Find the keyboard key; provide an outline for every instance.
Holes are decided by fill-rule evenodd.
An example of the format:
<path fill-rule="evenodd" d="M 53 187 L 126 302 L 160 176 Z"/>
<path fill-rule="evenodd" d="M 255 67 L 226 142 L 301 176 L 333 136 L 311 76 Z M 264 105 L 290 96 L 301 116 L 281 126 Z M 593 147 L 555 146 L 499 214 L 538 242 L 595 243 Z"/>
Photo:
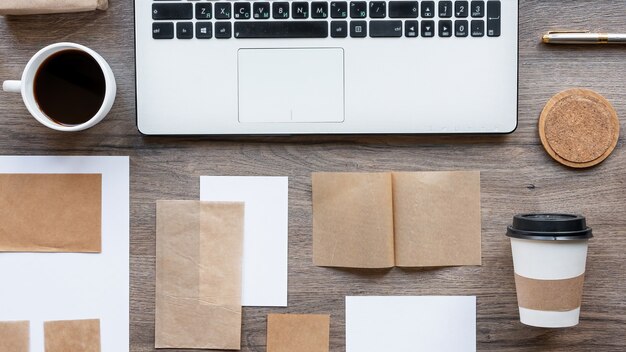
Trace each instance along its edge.
<path fill-rule="evenodd" d="M 232 30 L 231 23 L 229 22 L 216 22 L 215 25 L 215 38 L 222 39 L 226 39 L 231 38 L 232 34 L 231 28 Z M 242 22 L 237 22 L 240 23 Z"/>
<path fill-rule="evenodd" d="M 212 23 L 210 22 L 196 22 L 196 38 L 199 39 L 208 39 L 212 38 Z"/>
<path fill-rule="evenodd" d="M 176 24 L 177 38 L 180 39 L 192 39 L 193 37 L 193 23 L 191 22 L 179 22 Z"/>
<path fill-rule="evenodd" d="M 389 1 L 389 18 L 418 18 L 418 1 Z"/>
<path fill-rule="evenodd" d="M 501 33 L 501 5 L 500 1 L 487 1 L 487 35 L 490 37 L 499 37 Z"/>
<path fill-rule="evenodd" d="M 483 37 L 484 35 L 484 21 L 482 20 L 472 20 L 471 23 L 471 33 L 472 37 Z"/>
<path fill-rule="evenodd" d="M 452 21 L 450 20 L 440 20 L 439 23 L 439 30 L 438 28 L 439 37 L 444 37 L 444 38 L 453 36 L 452 35 Z"/>
<path fill-rule="evenodd" d="M 468 5 L 469 7 L 468 1 L 456 1 L 455 4 L 455 16 L 459 18 L 464 18 L 468 17 Z"/>
<path fill-rule="evenodd" d="M 273 21 L 269 22 L 261 21 L 253 21 L 251 22 L 235 22 L 235 37 L 238 38 L 324 38 L 328 37 L 328 21 Z"/>
<path fill-rule="evenodd" d="M 254 19 L 261 20 L 265 20 L 269 18 L 270 18 L 270 3 L 268 2 L 255 2 L 252 6 L 252 17 L 254 17 Z"/>
<path fill-rule="evenodd" d="M 331 24 L 331 37 L 336 38 L 346 38 L 348 33 L 348 25 L 347 21 L 332 21 Z"/>
<path fill-rule="evenodd" d="M 373 20 L 369 22 L 370 27 L 369 29 L 370 37 L 402 37 L 402 21 L 398 20 L 394 21 L 389 21 Z"/>
<path fill-rule="evenodd" d="M 292 5 L 292 17 L 295 19 L 304 19 L 308 18 L 309 14 L 309 3 L 307 2 L 293 2 Z"/>
<path fill-rule="evenodd" d="M 230 19 L 231 17 L 231 3 L 223 2 L 217 2 L 219 3 L 215 3 L 215 18 L 218 19 Z"/>
<path fill-rule="evenodd" d="M 419 30 L 418 27 L 418 21 L 414 20 L 408 20 L 406 21 L 405 22 L 405 36 L 408 37 L 418 37 Z"/>
<path fill-rule="evenodd" d="M 196 19 L 201 20 L 207 20 L 212 19 L 212 3 L 205 2 L 207 3 L 196 3 L 195 7 Z"/>
<path fill-rule="evenodd" d="M 484 9 L 485 5 L 484 1 L 471 1 L 471 7 L 470 5 L 471 11 L 471 16 L 475 18 L 480 18 L 484 17 Z"/>
<path fill-rule="evenodd" d="M 367 3 L 364 1 L 354 1 L 350 2 L 350 17 L 353 18 L 365 18 L 367 15 Z"/>
<path fill-rule="evenodd" d="M 343 1 L 335 1 L 331 2 L 331 17 L 334 18 L 346 18 L 347 16 L 347 2 Z"/>
<path fill-rule="evenodd" d="M 439 1 L 439 17 L 442 18 L 448 18 L 452 17 L 453 5 L 452 1 Z"/>
<path fill-rule="evenodd" d="M 384 1 L 374 1 L 370 2 L 370 7 L 369 11 L 370 15 L 370 18 L 385 18 L 386 16 L 386 2 Z"/>
<path fill-rule="evenodd" d="M 157 3 L 152 5 L 152 20 L 176 20 L 193 19 L 193 7 L 191 3 Z"/>
<path fill-rule="evenodd" d="M 434 1 L 422 1 L 421 6 L 421 16 L 424 18 L 433 18 L 435 15 L 435 5 Z"/>
<path fill-rule="evenodd" d="M 169 22 L 165 23 L 166 22 L 162 22 L 158 23 L 153 23 L 152 26 L 153 39 L 173 39 L 174 37 L 174 24 Z"/>
<path fill-rule="evenodd" d="M 270 3 L 268 2 L 255 2 L 253 5 L 253 18 L 258 19 L 269 19 L 270 17 Z"/>
<path fill-rule="evenodd" d="M 367 36 L 367 22 L 365 21 L 351 21 L 350 24 L 350 36 L 354 38 L 363 38 Z"/>
<path fill-rule="evenodd" d="M 431 38 L 429 37 L 434 37 L 435 33 L 435 22 L 431 20 L 423 20 L 421 23 L 421 29 L 422 37 Z"/>
<path fill-rule="evenodd" d="M 324 1 L 324 2 L 319 1 L 321 2 L 312 2 L 311 5 L 311 17 L 314 18 L 327 18 L 328 16 L 328 3 Z"/>
<path fill-rule="evenodd" d="M 455 36 L 458 37 L 467 37 L 468 35 L 468 21 L 466 20 L 456 20 L 455 23 Z"/>
<path fill-rule="evenodd" d="M 273 11 L 273 18 L 276 19 L 288 19 L 289 17 L 289 3 L 287 2 L 274 2 L 272 6 L 273 6 L 272 13 Z"/>
<path fill-rule="evenodd" d="M 246 2 L 236 2 L 234 5 L 234 18 L 237 19 L 250 19 L 251 15 L 251 7 L 250 3 Z"/>

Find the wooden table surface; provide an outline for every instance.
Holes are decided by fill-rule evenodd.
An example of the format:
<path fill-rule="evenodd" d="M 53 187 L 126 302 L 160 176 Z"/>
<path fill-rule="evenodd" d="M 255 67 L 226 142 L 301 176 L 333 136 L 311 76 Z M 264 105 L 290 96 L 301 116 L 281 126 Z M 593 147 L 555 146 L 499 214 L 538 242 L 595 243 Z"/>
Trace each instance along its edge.
<path fill-rule="evenodd" d="M 200 175 L 289 175 L 289 308 L 243 308 L 242 351 L 265 351 L 267 313 L 331 313 L 331 351 L 345 351 L 344 297 L 348 295 L 477 295 L 477 346 L 479 351 L 626 351 L 626 272 L 624 264 L 626 248 L 626 155 L 621 137 L 615 152 L 602 164 L 590 170 L 576 171 L 557 165 L 542 149 L 537 134 L 536 122 L 543 105 L 555 93 L 571 87 L 585 87 L 597 91 L 611 101 L 622 119 L 626 118 L 626 47 L 548 47 L 539 43 L 540 34 L 550 29 L 565 28 L 626 32 L 626 2 L 611 0 L 520 0 L 519 128 L 508 136 L 413 136 L 343 137 L 323 136 L 227 138 L 158 138 L 141 136 L 135 128 L 133 4 L 130 0 L 113 0 L 107 12 L 13 18 L 0 18 L 0 80 L 18 78 L 29 58 L 40 48 L 58 41 L 79 42 L 96 50 L 110 63 L 118 82 L 118 98 L 109 116 L 92 130 L 67 135 L 44 128 L 29 115 L 18 95 L 0 93 L 0 154 L 11 155 L 131 155 L 131 260 L 130 315 L 131 351 L 153 351 L 154 333 L 155 241 L 155 201 L 159 199 L 198 199 Z M 458 170 L 482 170 L 482 266 L 412 270 L 352 271 L 312 266 L 311 171 Z M 548 330 L 523 326 L 518 320 L 510 246 L 504 232 L 514 213 L 555 211 L 583 213 L 597 236 L 590 243 L 581 322 L 575 329 Z"/>

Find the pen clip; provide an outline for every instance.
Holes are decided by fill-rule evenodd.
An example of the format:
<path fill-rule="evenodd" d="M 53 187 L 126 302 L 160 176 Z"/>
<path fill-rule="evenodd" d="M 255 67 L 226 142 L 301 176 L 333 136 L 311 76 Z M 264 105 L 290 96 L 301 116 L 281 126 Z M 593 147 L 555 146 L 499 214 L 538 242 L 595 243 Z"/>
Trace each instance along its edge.
<path fill-rule="evenodd" d="M 553 34 L 559 34 L 576 33 L 590 33 L 590 31 L 588 30 L 552 30 L 547 32 L 548 35 Z"/>

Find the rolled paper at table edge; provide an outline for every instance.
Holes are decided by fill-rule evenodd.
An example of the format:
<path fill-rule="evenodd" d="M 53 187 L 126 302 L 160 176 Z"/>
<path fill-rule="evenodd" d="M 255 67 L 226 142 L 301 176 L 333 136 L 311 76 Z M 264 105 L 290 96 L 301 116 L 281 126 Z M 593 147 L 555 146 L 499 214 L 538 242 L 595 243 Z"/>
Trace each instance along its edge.
<path fill-rule="evenodd" d="M 0 7 L 0 15 L 11 15 L 9 16 L 18 15 L 16 16 L 27 15 L 52 14 L 67 13 L 86 12 L 98 10 L 107 10 L 109 5 L 108 0 L 95 0 L 92 5 L 88 7 L 80 6 L 75 6 L 69 5 L 66 7 L 52 8 L 44 6 L 40 7 L 30 8 L 12 8 L 14 9 Z"/>

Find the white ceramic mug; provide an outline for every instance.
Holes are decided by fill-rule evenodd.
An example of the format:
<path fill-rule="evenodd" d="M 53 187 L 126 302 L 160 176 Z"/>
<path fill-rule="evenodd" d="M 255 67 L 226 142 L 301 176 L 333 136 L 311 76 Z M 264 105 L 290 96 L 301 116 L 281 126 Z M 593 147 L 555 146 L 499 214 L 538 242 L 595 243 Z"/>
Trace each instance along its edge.
<path fill-rule="evenodd" d="M 45 126 L 55 130 L 68 132 L 85 130 L 99 123 L 109 112 L 114 102 L 116 93 L 116 83 L 112 70 L 106 61 L 96 52 L 82 45 L 66 42 L 49 45 L 42 49 L 33 56 L 27 64 L 22 75 L 21 81 L 8 80 L 3 82 L 3 91 L 8 92 L 21 93 L 24 102 L 28 110 L 32 116 Z M 79 50 L 88 54 L 96 60 L 102 70 L 105 80 L 105 96 L 102 105 L 96 114 L 90 119 L 82 124 L 72 125 L 66 125 L 58 123 L 46 115 L 40 108 L 34 96 L 34 80 L 40 66 L 52 55 L 61 51 L 70 49 Z"/>

